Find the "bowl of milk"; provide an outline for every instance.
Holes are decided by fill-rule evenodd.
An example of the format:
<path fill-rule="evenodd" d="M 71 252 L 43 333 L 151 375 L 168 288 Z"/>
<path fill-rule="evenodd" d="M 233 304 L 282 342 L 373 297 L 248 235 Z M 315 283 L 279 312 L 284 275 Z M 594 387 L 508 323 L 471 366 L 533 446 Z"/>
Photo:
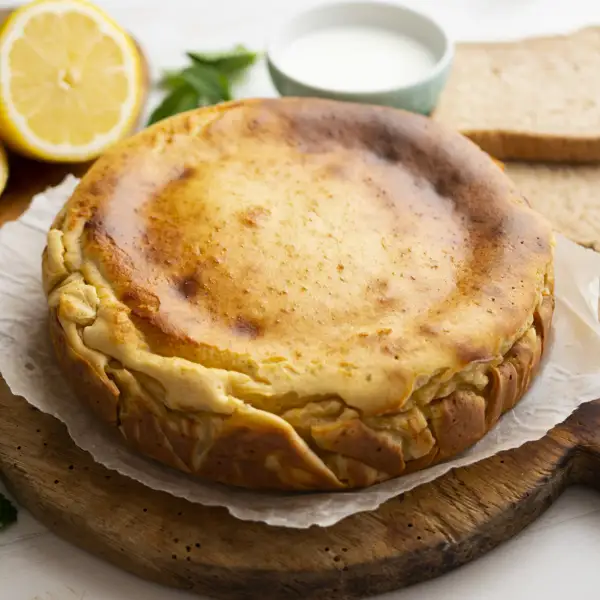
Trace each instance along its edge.
<path fill-rule="evenodd" d="M 277 28 L 267 46 L 267 62 L 272 81 L 281 95 L 321 97 L 372 104 L 386 105 L 428 115 L 433 111 L 449 74 L 454 54 L 454 46 L 445 29 L 431 17 L 405 6 L 380 1 L 364 2 L 351 1 L 321 6 L 296 15 Z"/>

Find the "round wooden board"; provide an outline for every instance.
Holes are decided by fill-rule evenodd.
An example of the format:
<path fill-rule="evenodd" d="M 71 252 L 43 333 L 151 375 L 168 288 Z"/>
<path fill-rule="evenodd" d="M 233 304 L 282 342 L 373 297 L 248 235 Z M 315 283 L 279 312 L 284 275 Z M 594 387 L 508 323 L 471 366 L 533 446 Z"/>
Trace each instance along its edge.
<path fill-rule="evenodd" d="M 332 527 L 291 530 L 235 520 L 224 509 L 203 507 L 147 488 L 95 463 L 88 454 L 75 446 L 60 422 L 32 408 L 23 399 L 14 397 L 0 379 L 0 468 L 5 482 L 18 501 L 50 529 L 84 549 L 142 577 L 216 598 L 276 600 L 349 599 L 378 594 L 432 578 L 478 557 L 522 529 L 546 509 L 565 487 L 575 482 L 596 485 L 600 482 L 600 400 L 583 406 L 570 419 L 541 440 L 449 474 L 440 479 L 386 503 L 376 511 L 353 516 Z M 44 165 L 11 157 L 11 174 L 7 191 L 0 198 L 0 223 L 18 217 L 35 193 L 59 182 L 67 172 L 83 173 L 86 167 Z"/>
<path fill-rule="evenodd" d="M 53 531 L 77 545 L 141 577 L 215 598 L 276 600 L 349 599 L 378 594 L 432 578 L 480 556 L 530 523 L 571 483 L 599 483 L 600 459 L 600 400 L 583 406 L 564 424 L 539 441 L 451 473 L 383 505 L 376 511 L 352 516 L 332 527 L 294 530 L 241 521 L 231 517 L 225 509 L 201 506 L 149 489 L 95 463 L 88 454 L 74 445 L 62 424 L 12 395 L 2 381 L 0 389 L 0 465 L 6 484 L 17 500 Z"/>

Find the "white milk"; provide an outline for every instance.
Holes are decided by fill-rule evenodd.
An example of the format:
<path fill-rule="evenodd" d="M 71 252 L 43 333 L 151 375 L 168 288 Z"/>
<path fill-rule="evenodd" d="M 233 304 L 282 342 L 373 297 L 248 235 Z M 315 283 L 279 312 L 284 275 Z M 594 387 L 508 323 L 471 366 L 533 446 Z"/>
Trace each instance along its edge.
<path fill-rule="evenodd" d="M 294 78 L 305 84 L 332 90 L 363 92 L 384 90 L 412 83 L 424 76 L 432 69 L 436 61 L 432 51 L 415 39 L 387 29 L 369 26 L 353 25 L 326 28 L 311 32 L 291 42 L 281 53 L 281 68 Z"/>

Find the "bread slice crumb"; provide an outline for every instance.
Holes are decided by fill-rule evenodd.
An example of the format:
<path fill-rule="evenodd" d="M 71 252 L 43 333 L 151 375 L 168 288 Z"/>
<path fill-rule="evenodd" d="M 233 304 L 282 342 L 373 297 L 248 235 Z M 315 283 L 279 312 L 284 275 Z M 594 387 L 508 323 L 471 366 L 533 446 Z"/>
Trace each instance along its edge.
<path fill-rule="evenodd" d="M 432 118 L 459 130 L 493 156 L 502 160 L 516 160 L 581 163 L 600 161 L 600 27 L 589 27 L 569 35 L 530 39 L 512 43 L 467 43 L 458 45 L 454 66 L 447 86 Z"/>
<path fill-rule="evenodd" d="M 505 163 L 505 172 L 513 181 L 516 187 L 536 210 L 544 215 L 552 224 L 555 229 L 579 244 L 600 251 L 600 166 L 582 165 L 554 165 L 515 163 Z"/>

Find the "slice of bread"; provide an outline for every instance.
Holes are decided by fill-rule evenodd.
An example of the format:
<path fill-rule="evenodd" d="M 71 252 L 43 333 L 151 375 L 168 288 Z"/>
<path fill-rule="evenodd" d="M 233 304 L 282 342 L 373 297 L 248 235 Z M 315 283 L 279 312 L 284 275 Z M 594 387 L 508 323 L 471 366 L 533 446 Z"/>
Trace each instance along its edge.
<path fill-rule="evenodd" d="M 581 165 L 571 166 L 516 163 L 505 163 L 505 171 L 517 188 L 527 199 L 535 210 L 543 214 L 553 225 L 555 229 L 581 245 L 600 251 L 600 166 Z"/>
<path fill-rule="evenodd" d="M 581 29 L 571 35 L 532 39 L 510 43 L 475 43 L 459 44 L 452 73 L 433 118 L 459 130 L 493 156 L 500 159 L 575 163 L 600 162 L 600 27 Z"/>

